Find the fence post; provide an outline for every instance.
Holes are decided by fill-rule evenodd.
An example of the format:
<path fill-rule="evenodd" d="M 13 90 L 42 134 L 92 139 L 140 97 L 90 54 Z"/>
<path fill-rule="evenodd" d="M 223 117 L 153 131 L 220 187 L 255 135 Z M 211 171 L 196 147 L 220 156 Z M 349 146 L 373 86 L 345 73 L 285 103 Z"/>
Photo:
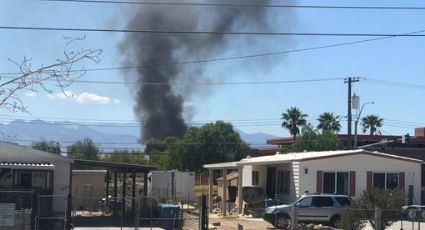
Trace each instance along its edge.
<path fill-rule="evenodd" d="M 200 220 L 200 230 L 208 230 L 208 208 L 206 204 L 207 202 L 207 198 L 205 194 L 204 193 L 201 197 L 201 202 L 200 213 L 201 211 Z"/>
<path fill-rule="evenodd" d="M 375 209 L 375 215 L 374 213 L 375 221 L 375 229 L 378 230 L 382 230 L 382 218 L 381 214 L 382 216 L 381 208 L 377 207 Z"/>
<path fill-rule="evenodd" d="M 298 209 L 297 207 L 293 207 L 292 211 L 291 226 L 291 230 L 296 230 L 298 225 Z"/>
<path fill-rule="evenodd" d="M 140 222 L 139 224 L 140 220 L 140 197 L 138 194 L 138 196 L 133 198 L 134 200 L 135 198 L 134 203 L 136 203 L 136 207 L 134 207 L 134 209 L 136 212 L 135 219 L 136 217 L 135 224 L 135 230 L 138 230 L 139 228 Z"/>

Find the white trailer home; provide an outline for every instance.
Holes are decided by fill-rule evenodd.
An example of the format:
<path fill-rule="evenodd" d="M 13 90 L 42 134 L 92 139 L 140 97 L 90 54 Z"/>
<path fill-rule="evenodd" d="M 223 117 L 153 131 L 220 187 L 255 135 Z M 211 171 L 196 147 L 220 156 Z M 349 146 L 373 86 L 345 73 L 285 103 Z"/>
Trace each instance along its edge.
<path fill-rule="evenodd" d="M 408 202 L 414 204 L 421 204 L 421 167 L 423 162 L 421 160 L 377 152 L 364 151 L 366 150 L 358 150 L 332 151 L 279 154 L 268 156 L 246 158 L 236 162 L 222 163 L 206 165 L 204 167 L 210 170 L 223 170 L 226 174 L 228 169 L 239 169 L 241 182 L 238 186 L 238 196 L 243 197 L 241 188 L 247 186 L 257 186 L 262 188 L 266 197 L 279 199 L 284 203 L 290 202 L 300 195 L 309 192 L 332 193 L 349 195 L 354 199 L 358 198 L 365 189 L 375 187 L 386 189 L 393 189 L 397 188 L 405 191 L 408 198 Z"/>

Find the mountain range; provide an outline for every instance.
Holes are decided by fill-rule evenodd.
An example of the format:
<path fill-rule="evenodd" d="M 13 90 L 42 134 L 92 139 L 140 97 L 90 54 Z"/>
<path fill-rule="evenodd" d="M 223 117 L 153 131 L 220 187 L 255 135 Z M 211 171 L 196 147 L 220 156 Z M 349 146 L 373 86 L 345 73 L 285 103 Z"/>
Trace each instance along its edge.
<path fill-rule="evenodd" d="M 13 142 L 25 146 L 31 146 L 32 142 L 44 140 L 49 141 L 54 141 L 59 143 L 63 152 L 66 151 L 66 147 L 74 143 L 79 140 L 90 138 L 104 152 L 109 152 L 115 149 L 143 149 L 143 145 L 139 144 L 140 127 L 133 123 L 81 123 L 64 121 L 58 122 L 53 122 L 41 120 L 32 120 L 28 121 L 20 119 L 16 119 L 6 124 L 0 124 L 0 133 L 2 137 L 2 141 Z M 276 136 L 260 132 L 254 133 L 248 133 L 238 130 L 242 139 L 253 147 L 264 145 L 267 139 L 276 138 Z"/>

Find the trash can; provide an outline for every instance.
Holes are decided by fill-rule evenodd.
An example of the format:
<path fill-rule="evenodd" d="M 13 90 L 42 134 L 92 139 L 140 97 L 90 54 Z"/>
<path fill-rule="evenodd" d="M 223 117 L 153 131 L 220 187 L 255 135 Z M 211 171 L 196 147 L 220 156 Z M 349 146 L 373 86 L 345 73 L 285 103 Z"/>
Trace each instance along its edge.
<path fill-rule="evenodd" d="M 176 224 L 179 217 L 179 213 L 180 209 L 179 205 L 167 204 L 160 204 L 158 205 L 159 213 L 159 227 L 160 227 L 166 230 L 173 230 Z"/>

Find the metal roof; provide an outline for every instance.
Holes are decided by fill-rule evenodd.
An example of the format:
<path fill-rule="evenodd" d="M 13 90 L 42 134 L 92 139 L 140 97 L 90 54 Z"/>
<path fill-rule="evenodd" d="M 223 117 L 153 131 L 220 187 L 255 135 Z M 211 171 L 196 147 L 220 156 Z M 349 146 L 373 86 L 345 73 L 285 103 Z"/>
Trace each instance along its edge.
<path fill-rule="evenodd" d="M 22 169 L 35 169 L 39 170 L 42 169 L 49 170 L 53 170 L 55 166 L 53 164 L 49 163 L 39 163 L 21 162 L 0 162 L 0 168 Z"/>
<path fill-rule="evenodd" d="M 211 169 L 233 169 L 238 168 L 237 163 L 239 163 L 239 161 L 236 161 L 232 162 L 225 162 L 221 163 L 209 164 L 203 165 L 204 168 Z"/>
<path fill-rule="evenodd" d="M 241 160 L 237 165 L 263 164 L 268 164 L 285 163 L 295 161 L 301 161 L 321 159 L 326 158 L 339 157 L 358 154 L 364 154 L 373 155 L 379 157 L 383 157 L 395 159 L 400 160 L 422 163 L 423 161 L 417 159 L 399 156 L 385 153 L 377 152 L 366 151 L 362 149 L 354 150 L 330 151 L 308 152 L 295 153 L 279 154 L 266 156 L 246 158 Z"/>
<path fill-rule="evenodd" d="M 117 162 L 106 161 L 92 160 L 74 159 L 74 165 L 94 166 L 99 167 L 106 168 L 119 172 L 148 172 L 153 170 L 157 168 L 156 166 L 148 165 L 143 165 L 127 163 Z"/>
<path fill-rule="evenodd" d="M 397 160 L 408 161 L 418 163 L 423 163 L 423 161 L 418 159 L 400 156 L 374 151 L 374 152 L 361 149 L 355 150 L 328 151 L 308 152 L 292 153 L 282 154 L 278 153 L 274 155 L 263 156 L 259 157 L 249 157 L 245 158 L 240 161 L 232 162 L 225 162 L 221 163 L 211 164 L 204 165 L 204 168 L 211 169 L 235 169 L 244 165 L 263 165 L 270 164 L 289 163 L 295 161 L 302 161 L 323 159 L 327 158 L 340 157 L 359 154 L 363 154 L 372 155 L 378 157 L 390 158 Z"/>
<path fill-rule="evenodd" d="M 107 172 L 107 170 L 72 170 L 72 173 L 75 174 L 106 174 Z"/>
<path fill-rule="evenodd" d="M 2 161 L 15 162 L 32 162 L 30 163 L 37 162 L 35 163 L 51 162 L 55 163 L 56 162 L 72 163 L 74 161 L 67 157 L 56 154 L 46 152 L 18 145 L 18 144 L 3 142 L 0 141 L 0 153 Z"/>

